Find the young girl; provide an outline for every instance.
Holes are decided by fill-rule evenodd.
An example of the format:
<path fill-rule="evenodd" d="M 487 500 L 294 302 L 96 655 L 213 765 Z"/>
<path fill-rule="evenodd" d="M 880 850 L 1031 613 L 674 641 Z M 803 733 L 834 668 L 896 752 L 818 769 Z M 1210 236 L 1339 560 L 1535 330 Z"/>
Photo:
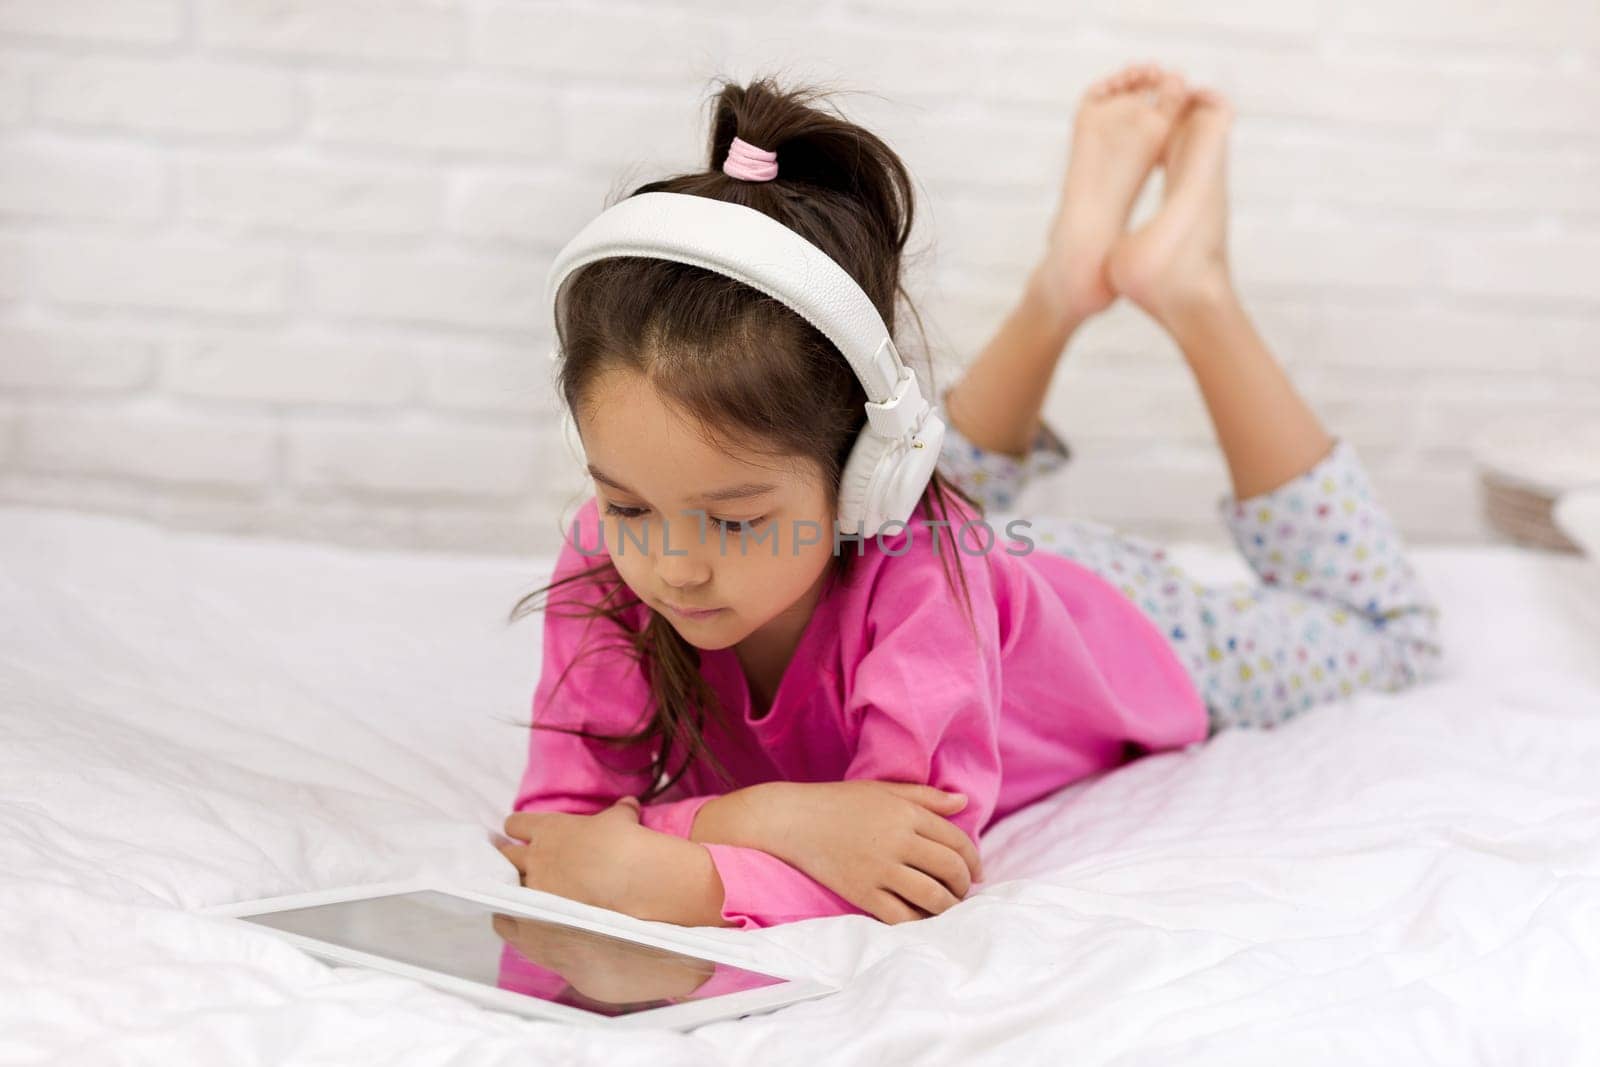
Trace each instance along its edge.
<path fill-rule="evenodd" d="M 1362 687 L 1396 691 L 1438 673 L 1437 613 L 1349 442 L 1327 434 L 1268 351 L 1233 292 L 1226 252 L 1226 101 L 1159 68 L 1137 65 L 1095 84 L 1080 103 L 1064 190 L 1045 247 L 1014 312 L 939 405 L 948 427 L 939 465 L 909 525 L 897 535 L 837 540 L 835 504 L 843 461 L 865 419 L 863 387 L 838 351 L 790 308 L 715 272 L 660 259 L 607 258 L 580 269 L 563 290 L 560 381 L 596 485 L 558 559 L 549 592 L 528 765 L 504 829 L 524 844 L 502 846 L 526 885 L 646 918 L 685 924 L 760 926 L 817 916 L 865 913 L 891 923 L 944 912 L 983 874 L 974 841 L 990 823 L 1081 778 L 1147 753 L 1189 745 L 1228 727 L 1267 727 Z M 1122 294 L 1150 314 L 1176 340 L 1204 394 L 1234 486 L 1218 512 L 1261 583 L 1196 584 L 1157 545 L 1086 520 L 1047 517 L 1013 525 L 983 518 L 1070 454 L 1040 414 L 1057 359 L 1078 326 Z M 731 201 L 767 213 L 818 246 L 858 280 L 892 331 L 913 202 L 904 164 L 874 135 L 766 80 L 723 87 L 715 102 L 709 169 L 640 187 Z M 1124 233 L 1137 192 L 1158 163 L 1165 173 L 1163 205 L 1144 227 Z"/>

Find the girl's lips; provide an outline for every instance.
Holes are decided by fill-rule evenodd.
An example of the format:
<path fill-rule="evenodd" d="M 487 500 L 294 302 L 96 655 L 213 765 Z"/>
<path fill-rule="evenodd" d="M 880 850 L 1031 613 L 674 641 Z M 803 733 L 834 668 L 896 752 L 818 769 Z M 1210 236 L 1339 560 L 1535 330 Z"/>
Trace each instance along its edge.
<path fill-rule="evenodd" d="M 722 608 L 694 610 L 682 608 L 669 602 L 662 601 L 674 613 L 686 618 L 697 619 L 707 618 L 720 612 Z"/>

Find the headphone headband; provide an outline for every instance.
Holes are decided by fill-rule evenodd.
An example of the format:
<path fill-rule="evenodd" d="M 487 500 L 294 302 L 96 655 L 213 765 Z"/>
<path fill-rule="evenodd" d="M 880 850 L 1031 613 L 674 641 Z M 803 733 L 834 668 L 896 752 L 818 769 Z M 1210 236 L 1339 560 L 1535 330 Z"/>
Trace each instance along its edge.
<path fill-rule="evenodd" d="M 547 279 L 546 302 L 554 316 L 561 285 L 575 270 L 601 259 L 633 256 L 677 261 L 728 276 L 785 304 L 820 331 L 845 357 L 866 391 L 868 423 L 851 452 L 840 491 L 839 522 L 842 532 L 874 534 L 890 521 L 907 522 L 935 468 L 945 426 L 924 398 L 914 372 L 901 359 L 880 313 L 854 279 L 820 248 L 766 214 L 738 204 L 688 194 L 651 192 L 626 198 L 589 221 L 556 256 Z"/>

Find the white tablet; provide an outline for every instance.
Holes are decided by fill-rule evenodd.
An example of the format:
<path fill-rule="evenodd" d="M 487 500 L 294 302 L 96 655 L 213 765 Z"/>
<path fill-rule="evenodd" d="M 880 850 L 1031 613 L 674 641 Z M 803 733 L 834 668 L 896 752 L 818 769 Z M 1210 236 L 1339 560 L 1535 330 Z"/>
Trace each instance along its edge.
<path fill-rule="evenodd" d="M 454 883 L 423 877 L 198 908 L 201 913 L 229 916 L 269 929 L 328 962 L 366 966 L 423 981 L 490 1007 L 539 1018 L 611 1027 L 660 1026 L 681 1029 L 773 1009 L 836 991 L 838 986 L 761 964 L 684 926 L 671 929 L 520 886 Z"/>

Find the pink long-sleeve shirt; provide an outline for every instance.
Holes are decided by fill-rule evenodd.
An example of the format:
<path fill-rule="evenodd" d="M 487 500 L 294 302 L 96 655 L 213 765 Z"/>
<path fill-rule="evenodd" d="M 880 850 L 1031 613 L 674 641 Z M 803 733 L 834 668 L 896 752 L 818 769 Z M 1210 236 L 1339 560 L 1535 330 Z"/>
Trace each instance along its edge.
<path fill-rule="evenodd" d="M 822 595 L 766 714 L 753 716 L 750 689 L 734 649 L 700 650 L 700 670 L 727 710 L 727 723 L 707 722 L 706 742 L 738 784 L 725 788 L 708 766 L 693 765 L 667 795 L 641 808 L 642 825 L 687 838 L 699 807 L 730 789 L 775 780 L 809 782 L 869 779 L 923 783 L 966 794 L 967 804 L 951 820 L 975 839 L 990 823 L 1083 777 L 1122 764 L 1140 753 L 1180 747 L 1206 739 L 1207 717 L 1202 697 L 1166 637 L 1126 594 L 1100 575 L 1068 558 L 1008 537 L 1002 524 L 970 528 L 952 545 L 961 523 L 978 515 L 956 500 L 951 527 L 938 529 L 942 545 L 965 572 L 978 630 L 975 642 L 922 510 L 902 533 L 864 540 L 851 576 Z M 542 673 L 533 697 L 533 721 L 610 733 L 634 733 L 650 703 L 648 682 L 639 666 L 616 649 L 621 639 L 611 623 L 568 617 L 561 606 L 596 594 L 585 582 L 552 591 L 544 620 Z M 559 731 L 530 729 L 529 760 L 512 809 L 591 813 L 650 788 L 648 753 L 629 754 Z M 723 919 L 749 929 L 819 916 L 866 913 L 796 868 L 759 849 L 708 844 L 724 889 Z M 580 552 L 568 533 L 554 570 L 555 581 L 603 561 L 598 501 L 591 497 L 574 520 Z M 623 587 L 629 625 L 640 629 L 652 610 Z M 842 539 L 840 552 L 857 552 L 854 542 Z"/>

